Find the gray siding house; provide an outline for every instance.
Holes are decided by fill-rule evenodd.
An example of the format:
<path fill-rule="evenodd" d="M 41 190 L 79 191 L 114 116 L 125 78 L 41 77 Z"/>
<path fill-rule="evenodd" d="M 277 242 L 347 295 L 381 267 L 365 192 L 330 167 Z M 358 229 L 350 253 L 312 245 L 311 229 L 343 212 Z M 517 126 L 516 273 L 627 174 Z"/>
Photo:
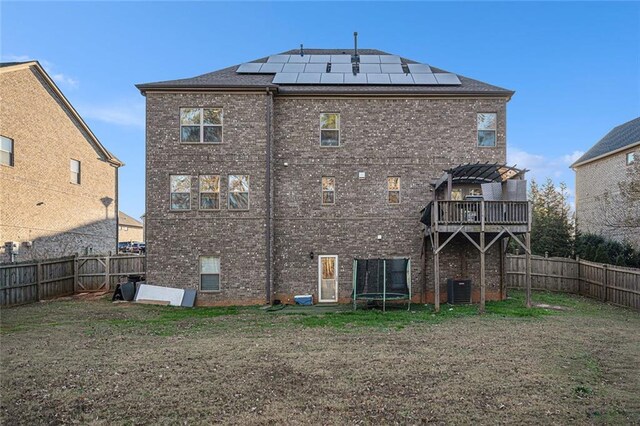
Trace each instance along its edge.
<path fill-rule="evenodd" d="M 439 272 L 434 274 L 434 246 L 420 218 L 426 205 L 436 199 L 465 201 L 465 197 L 481 194 L 480 180 L 458 181 L 450 177 L 439 190 L 437 182 L 444 172 L 462 164 L 503 164 L 506 160 L 506 105 L 514 92 L 378 50 L 308 49 L 285 52 L 191 78 L 136 85 L 146 99 L 146 228 L 148 280 L 163 285 L 198 289 L 198 304 L 260 304 L 277 300 L 291 304 L 295 295 L 312 294 L 315 302 L 351 302 L 354 259 L 399 258 L 410 259 L 408 275 L 413 301 L 446 300 L 447 278 L 468 278 L 473 282 L 472 300 L 480 301 L 481 255 L 464 236 L 449 230 L 450 243 L 439 252 Z M 505 298 L 503 271 L 505 233 L 486 252 L 486 299 Z"/>

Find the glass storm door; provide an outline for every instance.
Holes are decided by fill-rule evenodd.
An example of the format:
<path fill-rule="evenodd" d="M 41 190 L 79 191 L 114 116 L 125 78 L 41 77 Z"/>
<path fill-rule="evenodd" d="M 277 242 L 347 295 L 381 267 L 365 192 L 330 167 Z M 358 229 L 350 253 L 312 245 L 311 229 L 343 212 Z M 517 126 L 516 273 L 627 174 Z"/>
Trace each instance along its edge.
<path fill-rule="evenodd" d="M 328 256 L 323 255 L 318 257 L 319 261 L 319 302 L 337 302 L 338 298 L 338 277 L 337 273 L 338 267 L 338 257 L 333 255 Z"/>

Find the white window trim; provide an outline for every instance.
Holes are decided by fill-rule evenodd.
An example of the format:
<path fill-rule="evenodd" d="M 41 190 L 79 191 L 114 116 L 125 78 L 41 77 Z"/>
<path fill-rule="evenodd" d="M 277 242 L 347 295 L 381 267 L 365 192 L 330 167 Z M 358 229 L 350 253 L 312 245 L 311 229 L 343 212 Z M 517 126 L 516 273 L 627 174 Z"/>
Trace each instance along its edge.
<path fill-rule="evenodd" d="M 251 207 L 251 188 L 250 175 L 240 174 L 228 174 L 227 193 L 227 209 L 230 211 L 249 211 Z M 242 193 L 245 191 L 231 191 L 230 186 L 231 182 L 230 176 L 247 176 L 248 191 L 246 191 L 247 195 L 247 209 L 242 209 L 232 208 L 230 204 L 230 194 L 235 193 Z"/>
<path fill-rule="evenodd" d="M 80 160 L 78 160 L 71 158 L 69 163 L 70 167 L 69 172 L 71 173 L 75 173 L 77 174 L 77 178 L 75 182 L 70 179 L 70 183 L 74 185 L 81 185 L 82 181 L 82 165 Z M 71 165 L 73 161 L 77 162 L 78 164 L 78 171 L 77 173 L 75 172 L 71 169 Z"/>
<path fill-rule="evenodd" d="M 1 149 L 1 147 L 0 146 L 0 151 L 9 153 L 10 160 L 10 164 L 8 164 L 0 163 L 0 165 L 8 167 L 15 167 L 15 143 L 14 139 L 4 136 L 1 137 L 4 138 L 10 141 L 11 145 L 11 151 L 6 151 Z"/>
<path fill-rule="evenodd" d="M 477 112 L 475 121 L 476 125 L 476 130 L 475 135 L 476 141 L 476 146 L 479 148 L 494 148 L 498 147 L 497 133 L 498 121 L 498 112 Z M 495 129 L 478 129 L 478 114 L 494 114 L 496 119 L 495 120 Z M 478 138 L 480 130 L 485 131 L 494 131 L 495 135 L 495 143 L 493 146 L 485 145 L 480 145 Z"/>
<path fill-rule="evenodd" d="M 205 211 L 221 211 L 221 201 L 220 199 L 221 195 L 221 190 L 222 184 L 221 175 L 213 174 L 209 175 L 198 175 L 198 209 Z M 218 177 L 218 192 L 212 191 L 202 191 L 200 176 L 213 176 Z M 218 198 L 218 208 L 216 209 L 202 208 L 201 197 L 202 194 L 216 194 L 217 192 Z"/>
<path fill-rule="evenodd" d="M 336 181 L 335 176 L 322 176 L 321 179 L 321 205 L 324 206 L 332 206 L 336 204 Z M 322 182 L 325 178 L 329 178 L 333 179 L 333 190 L 325 190 L 323 186 L 323 182 Z M 324 200 L 324 193 L 327 192 L 333 192 L 333 202 L 331 203 L 325 203 Z"/>
<path fill-rule="evenodd" d="M 192 209 L 191 191 L 192 189 L 192 176 L 190 175 L 178 174 L 170 174 L 169 177 L 169 210 L 172 212 L 182 212 L 191 211 Z M 171 191 L 171 177 L 174 176 L 188 176 L 190 185 L 189 198 L 189 208 L 187 209 L 176 209 L 172 208 L 172 199 L 171 195 L 175 193 Z M 187 192 L 185 192 L 174 192 L 177 194 L 183 194 Z"/>
<path fill-rule="evenodd" d="M 387 176 L 387 203 L 390 205 L 397 205 L 401 204 L 402 200 L 402 194 L 401 196 L 402 188 L 402 180 L 400 176 Z M 399 186 L 398 190 L 391 190 L 389 187 L 389 179 L 392 178 L 397 178 Z M 393 192 L 398 192 L 398 202 L 393 204 L 390 200 L 390 193 Z"/>
<path fill-rule="evenodd" d="M 318 303 L 334 303 L 338 301 L 339 297 L 338 293 L 339 287 L 338 283 L 339 279 L 339 270 L 338 255 L 319 255 L 318 258 Z M 322 280 L 322 258 L 335 258 L 335 299 L 321 299 L 322 291 L 321 292 Z"/>
<path fill-rule="evenodd" d="M 203 144 L 218 145 L 224 143 L 224 109 L 221 107 L 206 106 L 208 107 L 180 107 L 178 121 L 179 119 L 179 142 L 182 144 L 196 144 L 200 145 Z M 200 109 L 200 142 L 194 142 L 182 141 L 182 126 L 197 126 L 194 124 L 188 125 L 190 124 L 183 125 L 181 121 L 181 109 Z M 204 109 L 217 109 L 221 110 L 222 124 L 204 124 Z M 221 127 L 221 138 L 220 142 L 204 142 L 204 127 Z"/>
<path fill-rule="evenodd" d="M 341 120 L 340 113 L 334 112 L 320 112 L 319 123 L 320 132 L 319 139 L 319 143 L 321 148 L 337 148 L 341 147 L 341 133 L 340 129 L 341 125 Z M 322 145 L 322 130 L 337 131 L 338 133 L 338 145 L 335 146 L 331 145 Z M 337 115 L 337 129 L 322 129 L 322 114 L 333 114 Z"/>
<path fill-rule="evenodd" d="M 203 255 L 198 257 L 198 264 L 199 280 L 198 291 L 205 293 L 220 293 L 222 290 L 222 274 L 221 259 L 219 255 Z M 202 290 L 202 268 L 201 259 L 204 257 L 217 258 L 220 265 L 218 274 L 218 290 Z M 206 274 L 209 275 L 216 275 L 214 274 Z"/>

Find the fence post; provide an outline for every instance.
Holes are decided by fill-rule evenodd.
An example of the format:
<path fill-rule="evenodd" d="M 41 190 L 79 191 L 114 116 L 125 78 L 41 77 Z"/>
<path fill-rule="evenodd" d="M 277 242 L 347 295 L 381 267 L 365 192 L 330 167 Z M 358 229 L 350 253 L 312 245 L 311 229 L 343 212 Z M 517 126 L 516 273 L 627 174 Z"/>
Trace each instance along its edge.
<path fill-rule="evenodd" d="M 110 256 L 108 255 L 106 256 L 105 269 L 105 274 L 106 290 L 109 290 L 110 288 Z"/>
<path fill-rule="evenodd" d="M 74 294 L 78 294 L 77 293 L 79 274 L 79 263 L 78 254 L 77 252 L 74 256 L 73 263 L 74 267 L 73 291 Z"/>
<path fill-rule="evenodd" d="M 603 284 L 602 301 L 605 302 L 607 301 L 607 296 L 608 276 L 608 266 L 607 264 L 603 264 Z"/>
<path fill-rule="evenodd" d="M 36 302 L 40 301 L 41 293 L 42 272 L 42 266 L 41 262 L 38 261 L 36 264 Z"/>
<path fill-rule="evenodd" d="M 577 266 L 577 272 L 578 290 L 578 294 L 581 295 L 582 295 L 582 283 L 580 271 L 581 267 L 580 262 L 580 257 L 578 256 L 576 256 Z"/>

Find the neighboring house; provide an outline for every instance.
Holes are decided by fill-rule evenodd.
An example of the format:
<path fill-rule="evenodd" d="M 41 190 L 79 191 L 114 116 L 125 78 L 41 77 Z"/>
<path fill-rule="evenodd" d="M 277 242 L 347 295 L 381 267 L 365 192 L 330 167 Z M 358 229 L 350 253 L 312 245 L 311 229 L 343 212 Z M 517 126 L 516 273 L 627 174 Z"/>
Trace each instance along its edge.
<path fill-rule="evenodd" d="M 117 182 L 118 168 L 123 164 L 103 146 L 37 61 L 18 63 L 2 63 L 0 69 L 0 92 L 1 96 L 0 117 L 0 245 L 0 262 L 39 259 L 76 254 L 117 252 Z"/>
<path fill-rule="evenodd" d="M 119 242 L 144 242 L 143 223 L 124 213 L 120 211 L 119 213 L 118 232 L 118 238 Z"/>
<path fill-rule="evenodd" d="M 443 170 L 467 163 L 504 163 L 506 159 L 506 105 L 514 92 L 377 50 L 308 49 L 291 51 L 191 78 L 136 85 L 146 98 L 147 123 L 146 154 L 146 206 L 147 278 L 161 285 L 198 288 L 198 304 L 262 303 L 277 300 L 291 303 L 294 295 L 313 294 L 315 302 L 351 301 L 354 259 L 411 258 L 409 279 L 414 301 L 434 301 L 432 245 L 420 221 L 422 208 L 435 198 L 455 199 L 480 193 L 480 177 L 457 189 L 458 178 L 436 184 L 439 195 L 434 197 L 434 181 L 443 175 Z M 471 278 L 476 285 L 480 280 L 480 254 L 460 233 L 440 254 L 440 297 L 446 301 L 446 278 Z M 487 299 L 505 298 L 502 244 L 493 244 L 487 252 Z M 479 300 L 479 287 L 474 287 L 474 300 Z"/>
<path fill-rule="evenodd" d="M 576 174 L 576 218 L 578 230 L 583 233 L 595 233 L 622 242 L 628 242 L 640 249 L 640 116 L 614 128 L 595 144 L 581 157 L 571 165 Z"/>

